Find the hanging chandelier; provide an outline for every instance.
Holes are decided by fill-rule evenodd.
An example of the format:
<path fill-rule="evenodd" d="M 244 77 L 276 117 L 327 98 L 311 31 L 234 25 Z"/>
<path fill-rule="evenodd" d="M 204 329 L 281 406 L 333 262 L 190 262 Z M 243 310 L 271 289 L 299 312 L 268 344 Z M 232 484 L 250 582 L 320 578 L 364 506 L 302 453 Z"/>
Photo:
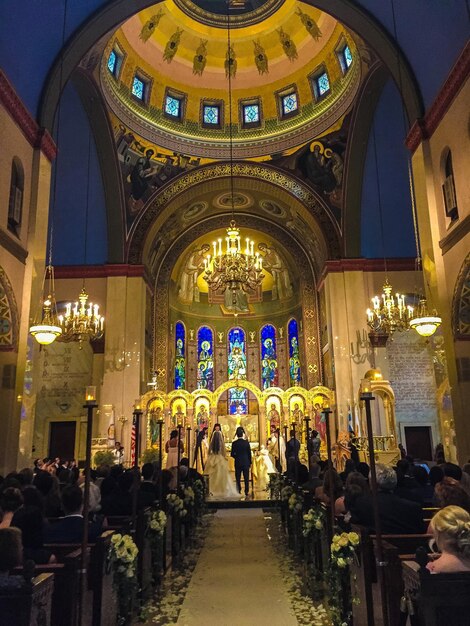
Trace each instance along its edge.
<path fill-rule="evenodd" d="M 221 238 L 212 242 L 213 256 L 208 255 L 204 260 L 205 271 L 203 277 L 213 291 L 217 291 L 223 288 L 227 297 L 231 297 L 232 306 L 239 305 L 240 297 L 246 299 L 246 289 L 255 290 L 260 286 L 264 276 L 262 272 L 262 258 L 259 252 L 254 253 L 254 241 L 246 237 L 242 251 L 242 246 L 240 232 L 233 219 L 226 230 L 227 234 L 225 238 L 225 251 Z"/>
<path fill-rule="evenodd" d="M 386 278 L 381 296 L 376 295 L 371 300 L 373 306 L 372 309 L 367 309 L 367 323 L 373 332 L 390 335 L 397 331 L 399 332 L 407 330 L 413 313 L 413 307 L 406 305 L 405 296 L 398 293 L 392 296 L 392 287 Z"/>
<path fill-rule="evenodd" d="M 55 341 L 62 333 L 62 329 L 59 322 L 55 297 L 54 271 L 53 267 L 50 263 L 45 269 L 45 271 L 41 293 L 41 300 L 42 304 L 38 314 L 29 330 L 30 333 L 40 345 L 49 345 Z M 46 281 L 48 281 L 48 296 L 44 299 Z"/>
<path fill-rule="evenodd" d="M 420 299 L 415 318 L 414 316 L 410 321 L 410 328 L 414 329 L 420 336 L 427 337 L 431 336 L 435 333 L 437 329 L 442 323 L 442 319 L 438 316 L 436 311 L 434 310 L 431 316 L 427 310 L 426 299 Z"/>
<path fill-rule="evenodd" d="M 59 315 L 58 319 L 62 330 L 61 341 L 77 341 L 81 342 L 89 339 L 92 341 L 101 338 L 104 333 L 104 317 L 99 315 L 99 304 L 88 303 L 89 297 L 83 285 L 78 301 L 73 304 L 70 302 L 66 304 L 65 315 Z"/>
<path fill-rule="evenodd" d="M 264 276 L 262 272 L 262 258 L 259 252 L 254 252 L 254 241 L 246 237 L 243 244 L 241 235 L 234 218 L 234 188 L 233 155 L 232 100 L 232 72 L 228 71 L 227 76 L 228 82 L 229 120 L 230 176 L 230 191 L 232 219 L 229 226 L 226 230 L 225 247 L 221 237 L 212 243 L 213 255 L 208 255 L 204 260 L 204 279 L 213 293 L 224 293 L 224 300 L 226 308 L 234 312 L 249 312 L 247 292 L 255 293 L 260 287 Z M 229 54 L 232 49 L 230 23 L 230 8 L 234 8 L 228 1 L 227 6 L 227 49 Z"/>

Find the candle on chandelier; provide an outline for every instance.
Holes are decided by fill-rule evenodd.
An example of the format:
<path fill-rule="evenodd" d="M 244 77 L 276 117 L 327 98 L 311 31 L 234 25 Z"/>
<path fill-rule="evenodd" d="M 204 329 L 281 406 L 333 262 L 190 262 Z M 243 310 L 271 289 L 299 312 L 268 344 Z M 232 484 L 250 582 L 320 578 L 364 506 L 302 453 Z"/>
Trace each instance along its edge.
<path fill-rule="evenodd" d="M 216 256 L 217 254 L 217 242 L 215 241 L 213 241 L 213 255 Z"/>
<path fill-rule="evenodd" d="M 241 250 L 241 243 L 240 239 L 241 240 L 240 236 L 237 236 L 237 244 L 238 252 L 242 251 Z"/>
<path fill-rule="evenodd" d="M 255 255 L 254 254 L 254 241 L 252 241 L 250 242 L 251 250 L 251 256 Z"/>
<path fill-rule="evenodd" d="M 248 255 L 249 255 L 249 243 L 250 241 L 248 237 L 246 237 L 246 247 L 245 254 Z"/>
<path fill-rule="evenodd" d="M 222 254 L 222 239 L 220 238 L 218 240 L 219 248 L 219 252 L 218 253 L 220 257 Z"/>
<path fill-rule="evenodd" d="M 99 316 L 99 305 L 97 304 L 95 304 L 93 308 L 94 308 L 94 316 L 98 318 Z"/>

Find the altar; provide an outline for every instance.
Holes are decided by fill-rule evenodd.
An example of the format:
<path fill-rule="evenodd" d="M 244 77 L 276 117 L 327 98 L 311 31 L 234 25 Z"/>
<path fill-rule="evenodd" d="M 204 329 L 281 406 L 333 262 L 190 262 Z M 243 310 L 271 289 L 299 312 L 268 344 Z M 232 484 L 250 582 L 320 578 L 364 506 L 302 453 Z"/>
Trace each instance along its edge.
<path fill-rule="evenodd" d="M 236 437 L 236 429 L 240 426 L 244 429 L 246 437 L 249 442 L 252 449 L 257 449 L 259 446 L 259 415 L 251 414 L 243 415 L 235 414 L 233 415 L 219 415 L 217 419 L 223 433 L 226 444 L 231 450 L 231 443 Z"/>

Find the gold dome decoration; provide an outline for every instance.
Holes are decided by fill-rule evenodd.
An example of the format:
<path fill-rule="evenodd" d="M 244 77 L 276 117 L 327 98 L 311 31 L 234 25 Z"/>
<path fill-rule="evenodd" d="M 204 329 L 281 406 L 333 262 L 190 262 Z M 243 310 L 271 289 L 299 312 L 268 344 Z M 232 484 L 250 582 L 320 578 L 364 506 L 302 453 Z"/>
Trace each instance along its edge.
<path fill-rule="evenodd" d="M 383 380 L 383 376 L 379 368 L 375 369 L 371 369 L 366 372 L 363 378 L 371 381 L 376 381 Z"/>

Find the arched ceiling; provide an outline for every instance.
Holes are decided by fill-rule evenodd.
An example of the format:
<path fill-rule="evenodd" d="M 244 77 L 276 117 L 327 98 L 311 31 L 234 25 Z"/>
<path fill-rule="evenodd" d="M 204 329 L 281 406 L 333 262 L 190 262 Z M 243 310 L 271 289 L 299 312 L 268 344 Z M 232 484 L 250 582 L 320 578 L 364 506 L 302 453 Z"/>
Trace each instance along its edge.
<path fill-rule="evenodd" d="M 192 2 L 188 0 L 167 0 L 141 11 L 126 21 L 108 41 L 100 66 L 100 80 L 108 106 L 124 125 L 145 139 L 172 151 L 205 158 L 230 158 L 230 150 L 235 158 L 256 158 L 288 151 L 327 131 L 350 109 L 360 84 L 362 70 L 356 40 L 344 26 L 328 14 L 297 0 L 240 3 L 248 6 L 259 5 L 256 11 L 231 12 L 227 29 L 227 16 L 219 13 L 214 21 L 204 7 L 226 5 L 222 2 Z M 252 101 L 259 103 L 261 120 L 258 126 L 243 125 L 241 106 Z M 213 102 L 220 106 L 221 127 L 203 124 L 203 105 Z M 182 98 L 183 114 L 180 120 L 165 114 L 164 104 L 168 93 Z M 136 73 L 148 81 L 147 101 L 143 104 L 132 95 L 132 83 Z M 325 69 L 328 74 L 331 90 L 320 99 L 315 93 L 313 76 Z M 281 109 L 281 96 L 290 91 L 295 93 L 298 107 L 294 114 L 284 116 Z M 342 71 L 337 51 L 347 43 L 354 61 L 347 72 Z M 108 71 L 107 62 L 112 49 L 122 54 L 122 66 L 116 76 Z M 227 72 L 228 36 L 231 44 L 234 70 L 230 81 Z"/>

